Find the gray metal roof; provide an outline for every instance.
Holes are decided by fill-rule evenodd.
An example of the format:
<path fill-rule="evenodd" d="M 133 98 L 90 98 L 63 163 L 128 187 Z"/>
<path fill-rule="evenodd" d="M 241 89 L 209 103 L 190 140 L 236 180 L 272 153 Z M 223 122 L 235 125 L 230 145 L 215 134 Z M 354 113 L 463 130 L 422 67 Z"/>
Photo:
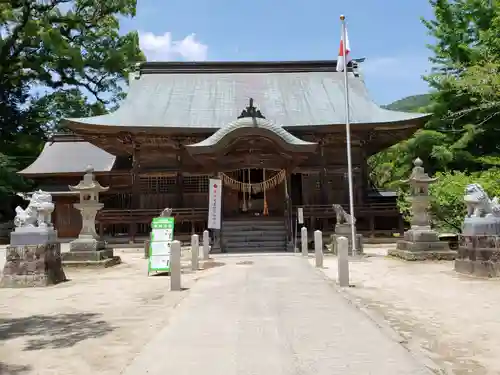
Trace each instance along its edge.
<path fill-rule="evenodd" d="M 70 128 L 72 123 L 94 125 L 130 127 L 221 128 L 234 121 L 248 102 L 248 98 L 253 98 L 265 117 L 285 127 L 313 125 L 345 124 L 344 74 L 335 71 L 335 62 L 277 63 L 206 63 L 174 64 L 162 63 L 145 65 L 141 72 L 131 79 L 128 94 L 118 110 L 110 114 L 88 118 L 68 119 Z M 351 123 L 357 124 L 401 122 L 426 117 L 427 115 L 386 110 L 381 108 L 372 101 L 362 78 L 350 71 L 349 78 Z"/>
<path fill-rule="evenodd" d="M 87 142 L 79 141 L 75 142 L 47 142 L 38 158 L 29 166 L 18 173 L 24 175 L 56 174 L 59 173 L 83 173 L 88 165 L 93 165 L 95 172 L 107 172 L 111 170 L 115 162 L 116 157 L 97 147 Z"/>
<path fill-rule="evenodd" d="M 186 146 L 190 148 L 197 147 L 210 147 L 215 145 L 225 137 L 237 129 L 252 128 L 257 128 L 264 129 L 273 133 L 279 137 L 285 142 L 291 145 L 298 146 L 314 146 L 318 144 L 302 140 L 296 137 L 281 127 L 265 119 L 257 118 L 244 117 L 230 123 L 218 130 L 212 135 L 201 142 Z"/>

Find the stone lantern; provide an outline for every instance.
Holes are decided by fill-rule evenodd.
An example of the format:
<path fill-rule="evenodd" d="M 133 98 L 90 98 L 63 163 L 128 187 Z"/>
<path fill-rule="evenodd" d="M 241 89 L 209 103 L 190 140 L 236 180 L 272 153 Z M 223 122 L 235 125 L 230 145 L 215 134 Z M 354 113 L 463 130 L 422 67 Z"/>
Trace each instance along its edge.
<path fill-rule="evenodd" d="M 64 254 L 63 259 L 65 265 L 73 265 L 73 263 L 98 263 L 108 267 L 110 262 L 115 263 L 119 263 L 119 257 L 113 257 L 113 249 L 105 249 L 105 242 L 100 239 L 95 229 L 95 221 L 98 211 L 102 209 L 104 204 L 99 202 L 99 194 L 108 190 L 108 187 L 103 187 L 95 178 L 93 166 L 88 166 L 82 179 L 76 186 L 69 186 L 69 190 L 79 193 L 79 202 L 74 204 L 74 207 L 80 211 L 82 219 L 82 227 L 78 238 L 70 243 L 70 252 Z"/>
<path fill-rule="evenodd" d="M 414 167 L 410 176 L 407 180 L 401 181 L 409 184 L 411 189 L 411 206 L 412 214 L 411 223 L 411 228 L 404 233 L 404 239 L 397 242 L 397 248 L 389 250 L 388 254 L 394 256 L 409 260 L 443 259 L 454 260 L 457 252 L 449 250 L 447 243 L 439 240 L 438 233 L 431 228 L 429 212 L 430 195 L 429 194 L 429 186 L 438 179 L 430 177 L 424 170 L 422 160 L 418 157 L 414 162 Z"/>
<path fill-rule="evenodd" d="M 79 193 L 79 203 L 74 204 L 74 207 L 80 211 L 82 218 L 82 227 L 77 241 L 81 240 L 84 241 L 98 242 L 99 237 L 95 229 L 95 219 L 98 211 L 102 209 L 104 205 L 99 202 L 99 193 L 107 191 L 110 188 L 101 186 L 95 179 L 93 166 L 88 166 L 85 170 L 85 174 L 82 180 L 75 186 L 69 186 L 70 190 Z"/>
<path fill-rule="evenodd" d="M 414 167 L 408 180 L 401 181 L 409 184 L 411 189 L 411 199 L 412 211 L 411 228 L 414 230 L 430 230 L 429 203 L 430 203 L 429 188 L 430 184 L 435 182 L 438 178 L 430 178 L 423 168 L 423 161 L 418 157 L 414 162 Z"/>

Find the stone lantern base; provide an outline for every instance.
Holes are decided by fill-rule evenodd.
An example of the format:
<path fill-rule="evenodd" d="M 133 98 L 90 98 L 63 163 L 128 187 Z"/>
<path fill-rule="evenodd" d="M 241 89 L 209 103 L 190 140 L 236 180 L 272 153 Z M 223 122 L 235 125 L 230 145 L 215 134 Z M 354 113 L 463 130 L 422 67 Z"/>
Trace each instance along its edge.
<path fill-rule="evenodd" d="M 449 249 L 448 243 L 439 240 L 438 233 L 428 227 L 421 228 L 413 228 L 405 232 L 403 240 L 397 242 L 397 248 L 388 250 L 388 255 L 400 258 L 404 260 L 411 261 L 436 260 L 453 260 L 456 258 L 457 252 Z"/>
<path fill-rule="evenodd" d="M 66 253 L 63 253 L 63 265 L 71 267 L 104 267 L 102 268 L 113 266 L 121 263 L 121 260 L 119 256 L 114 256 L 113 249 L 105 247 L 105 242 L 96 239 L 92 237 L 86 238 L 81 237 L 69 243 L 70 245 L 70 251 Z"/>

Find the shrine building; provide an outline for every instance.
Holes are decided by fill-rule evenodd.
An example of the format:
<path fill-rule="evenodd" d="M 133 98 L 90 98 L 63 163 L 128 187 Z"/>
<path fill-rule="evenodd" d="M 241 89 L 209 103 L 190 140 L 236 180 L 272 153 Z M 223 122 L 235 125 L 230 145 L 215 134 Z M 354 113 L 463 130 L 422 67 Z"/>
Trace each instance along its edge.
<path fill-rule="evenodd" d="M 336 72 L 336 61 L 295 61 L 285 62 L 144 62 L 130 76 L 128 94 L 116 111 L 102 116 L 64 119 L 64 125 L 71 132 L 54 135 L 34 162 L 18 173 L 34 180 L 40 188 L 52 194 L 56 207 L 53 218 L 60 237 L 77 237 L 81 226 L 81 214 L 72 206 L 78 198 L 67 186 L 77 184 L 88 165 L 92 166 L 100 183 L 111 188 L 100 196 L 105 208 L 98 215 L 98 232 L 107 237 L 131 239 L 149 234 L 151 220 L 167 207 L 172 207 L 176 222 L 176 236 L 202 232 L 207 226 L 209 178 L 216 176 L 222 179 L 222 238 L 231 238 L 239 224 L 259 228 L 275 228 L 274 249 L 292 238 L 297 207 L 303 207 L 305 224 L 310 230 L 321 229 L 326 233 L 333 230 L 335 215 L 331 204 L 342 204 L 348 212 L 348 189 L 345 121 L 344 73 Z M 428 115 L 387 110 L 373 103 L 358 68 L 363 60 L 356 60 L 349 68 L 350 111 L 355 211 L 358 232 L 367 236 L 388 235 L 403 231 L 403 221 L 397 207 L 395 193 L 378 191 L 370 182 L 367 158 L 409 137 L 427 121 Z M 240 246 L 248 242 L 242 237 Z"/>

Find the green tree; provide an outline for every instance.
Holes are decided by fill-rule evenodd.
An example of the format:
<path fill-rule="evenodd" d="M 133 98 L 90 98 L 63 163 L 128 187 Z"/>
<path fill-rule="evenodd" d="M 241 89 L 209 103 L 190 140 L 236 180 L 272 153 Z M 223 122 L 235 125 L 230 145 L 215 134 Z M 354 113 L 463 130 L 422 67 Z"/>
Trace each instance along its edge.
<path fill-rule="evenodd" d="M 430 47 L 434 55 L 431 59 L 434 65 L 434 72 L 425 78 L 434 90 L 432 107 L 434 116 L 426 127 L 447 134 L 447 142 L 434 150 L 433 155 L 436 160 L 446 161 L 446 169 L 453 169 L 473 171 L 483 170 L 491 166 L 488 162 L 492 157 L 496 159 L 498 152 L 495 139 L 500 135 L 492 108 L 489 102 L 485 102 L 487 92 L 492 92 L 491 82 L 498 78 L 498 65 L 494 63 L 500 58 L 500 16 L 498 2 L 485 0 L 462 0 L 458 1 L 430 0 L 436 19 L 423 21 L 429 32 L 438 41 Z"/>
<path fill-rule="evenodd" d="M 420 95 L 415 95 L 406 97 L 402 99 L 396 101 L 388 105 L 382 106 L 386 109 L 397 111 L 407 111 L 411 112 L 418 111 L 427 107 L 431 104 L 431 94 L 422 94 Z"/>
<path fill-rule="evenodd" d="M 89 102 L 88 98 L 77 88 L 60 91 L 55 91 L 39 98 L 33 102 L 33 110 L 37 114 L 40 123 L 44 123 L 47 131 L 67 131 L 67 129 L 60 126 L 60 121 L 64 118 L 74 118 L 94 116 L 105 114 L 107 111 L 105 104 L 99 101 Z"/>
<path fill-rule="evenodd" d="M 432 117 L 423 130 L 418 131 L 411 139 L 394 146 L 370 159 L 373 182 L 380 187 L 388 187 L 397 186 L 397 180 L 408 175 L 411 165 L 410 161 L 418 156 L 424 161 L 426 168 L 430 173 L 450 171 L 454 170 L 471 172 L 484 170 L 500 164 L 500 152 L 497 139 L 500 135 L 499 119 L 500 107 L 500 75 L 500 8 L 498 0 L 491 2 L 487 0 L 429 0 L 434 10 L 434 20 L 422 20 L 428 31 L 436 40 L 435 44 L 429 46 L 433 53 L 431 60 L 434 66 L 432 74 L 424 78 L 429 82 L 432 91 L 429 105 L 412 107 L 411 102 L 419 102 L 419 96 L 402 99 L 403 104 L 410 103 L 404 110 L 433 113 Z M 387 107 L 397 107 L 400 101 Z"/>
<path fill-rule="evenodd" d="M 6 178 L 0 177 L 0 183 L 7 192 L 15 190 L 10 174 L 14 168 L 21 168 L 37 154 L 47 131 L 57 126 L 57 119 L 68 116 L 91 115 L 101 114 L 109 107 L 115 105 L 122 96 L 128 74 L 137 62 L 143 61 L 144 57 L 139 48 L 138 33 L 119 34 L 119 17 L 134 17 L 136 9 L 136 0 L 51 0 L 43 1 L 21 0 L 11 0 L 0 3 L 0 150 L 6 156 L 1 160 L 9 160 L 8 166 L 0 176 L 10 176 Z"/>
<path fill-rule="evenodd" d="M 440 173 L 435 174 L 438 179 L 430 188 L 431 202 L 430 209 L 432 224 L 436 229 L 456 232 L 460 232 L 463 220 L 466 214 L 466 207 L 463 200 L 465 188 L 470 183 L 479 183 L 489 195 L 490 199 L 496 196 L 500 196 L 500 184 L 497 183 L 500 179 L 500 169 L 493 168 L 484 172 L 465 173 L 460 171 Z M 411 215 L 411 207 L 407 186 L 400 188 L 399 194 L 398 205 L 408 221 Z"/>

